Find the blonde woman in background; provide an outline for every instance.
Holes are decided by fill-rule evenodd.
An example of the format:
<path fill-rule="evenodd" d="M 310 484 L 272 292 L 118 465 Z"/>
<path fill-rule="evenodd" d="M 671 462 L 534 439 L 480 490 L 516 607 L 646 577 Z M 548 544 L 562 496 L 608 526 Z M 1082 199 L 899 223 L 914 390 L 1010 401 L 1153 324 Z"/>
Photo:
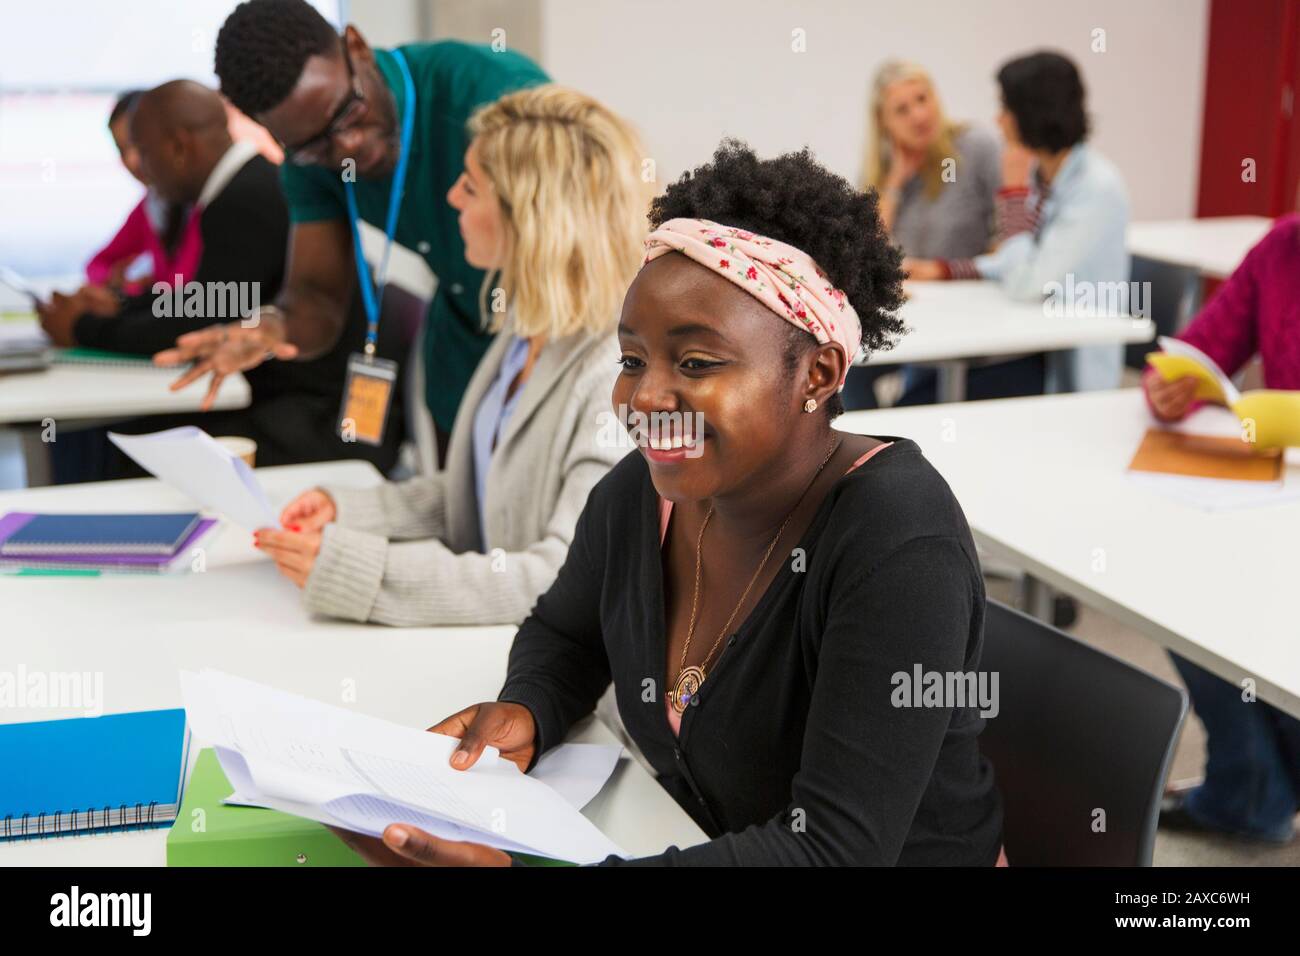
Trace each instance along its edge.
<path fill-rule="evenodd" d="M 994 196 L 1002 181 L 1000 144 L 994 134 L 947 119 L 931 77 L 920 65 L 904 61 L 888 61 L 878 69 L 872 84 L 868 117 L 868 141 L 862 174 L 862 187 L 877 189 L 882 223 L 907 258 L 970 257 L 990 249 L 994 233 Z M 843 394 L 846 408 L 876 408 L 874 384 L 891 366 L 853 367 Z"/>
<path fill-rule="evenodd" d="M 562 565 L 587 494 L 627 449 L 602 438 L 620 352 L 614 329 L 624 293 L 642 261 L 648 192 L 639 175 L 643 152 L 633 128 L 597 101 L 570 89 L 549 84 L 510 94 L 474 114 L 464 172 L 447 195 L 457 212 L 469 263 L 488 272 L 481 300 L 497 335 L 469 384 L 452 430 L 446 468 L 438 474 L 369 489 L 319 488 L 305 492 L 283 509 L 283 530 L 259 530 L 256 543 L 303 592 L 307 608 L 322 615 L 394 625 L 492 624 L 521 622 Z"/>
<path fill-rule="evenodd" d="M 879 68 L 873 83 L 869 120 L 870 136 L 864 172 L 864 184 L 879 190 L 883 222 L 906 256 L 914 258 L 950 258 L 971 257 L 989 250 L 994 236 L 994 195 L 1002 183 L 1001 148 L 995 136 L 980 129 L 952 122 L 945 115 L 930 75 L 921 67 L 910 62 L 890 61 Z"/>

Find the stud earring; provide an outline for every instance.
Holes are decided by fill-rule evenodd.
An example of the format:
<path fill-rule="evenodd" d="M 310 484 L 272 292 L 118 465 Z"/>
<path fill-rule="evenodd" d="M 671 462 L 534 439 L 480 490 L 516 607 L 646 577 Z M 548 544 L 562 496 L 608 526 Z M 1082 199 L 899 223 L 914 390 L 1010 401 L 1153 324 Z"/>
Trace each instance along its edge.
<path fill-rule="evenodd" d="M 809 398 L 804 404 L 803 408 L 806 413 L 811 413 L 817 409 L 818 404 L 815 398 Z"/>

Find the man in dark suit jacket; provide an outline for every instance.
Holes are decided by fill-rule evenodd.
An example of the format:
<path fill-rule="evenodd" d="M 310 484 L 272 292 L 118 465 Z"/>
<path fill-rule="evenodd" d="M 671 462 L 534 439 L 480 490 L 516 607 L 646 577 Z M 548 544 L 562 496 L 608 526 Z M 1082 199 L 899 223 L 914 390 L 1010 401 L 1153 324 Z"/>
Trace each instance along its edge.
<path fill-rule="evenodd" d="M 131 121 L 131 132 L 146 178 L 164 199 L 193 207 L 203 248 L 195 275 L 181 286 L 159 281 L 149 292 L 124 300 L 113 314 L 94 314 L 74 297 L 42 312 L 42 323 L 56 344 L 81 346 L 148 356 L 172 345 L 180 334 L 244 318 L 275 298 L 284 277 L 289 218 L 276 167 L 249 145 L 231 141 L 224 106 L 216 93 L 190 80 L 165 83 L 141 96 Z M 348 354 L 361 349 L 365 332 L 364 315 L 353 307 L 343 336 L 329 353 L 307 362 L 270 361 L 246 373 L 253 399 L 248 409 L 186 416 L 154 416 L 114 427 L 117 431 L 140 433 L 192 422 L 214 435 L 241 435 L 258 441 L 257 464 L 272 465 L 355 457 L 367 458 L 386 471 L 394 464 L 400 436 L 400 395 L 395 396 L 383 446 L 344 441 L 336 434 Z M 106 475 L 123 473 L 111 452 Z"/>

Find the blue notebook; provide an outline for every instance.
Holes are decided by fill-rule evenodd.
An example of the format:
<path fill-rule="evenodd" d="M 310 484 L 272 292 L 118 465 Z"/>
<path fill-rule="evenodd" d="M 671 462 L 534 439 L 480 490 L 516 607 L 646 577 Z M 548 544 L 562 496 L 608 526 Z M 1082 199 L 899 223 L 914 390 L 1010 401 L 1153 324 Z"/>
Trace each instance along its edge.
<path fill-rule="evenodd" d="M 6 539 L 0 549 L 0 556 L 35 556 L 73 554 L 172 555 L 186 539 L 200 519 L 196 512 L 183 513 L 129 514 L 36 514 Z"/>
<path fill-rule="evenodd" d="M 189 739 L 183 708 L 37 722 L 0 725 L 0 839 L 168 825 L 175 819 L 183 794 Z"/>

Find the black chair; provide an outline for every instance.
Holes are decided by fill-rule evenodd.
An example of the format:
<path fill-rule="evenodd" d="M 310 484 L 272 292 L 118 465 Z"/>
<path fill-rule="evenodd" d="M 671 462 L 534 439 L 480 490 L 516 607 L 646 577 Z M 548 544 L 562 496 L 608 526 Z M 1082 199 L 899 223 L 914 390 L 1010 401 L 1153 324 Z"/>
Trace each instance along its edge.
<path fill-rule="evenodd" d="M 1155 324 L 1157 336 L 1175 336 L 1192 316 L 1183 314 L 1184 309 L 1193 305 L 1184 301 L 1193 291 L 1199 289 L 1200 278 L 1193 270 L 1134 256 L 1131 261 L 1130 282 L 1144 285 L 1141 303 L 1131 302 L 1129 307 L 1136 312 L 1136 306 L 1140 304 Z M 1140 371 L 1145 368 L 1145 355 L 1160 348 L 1153 340 L 1125 346 L 1125 365 Z"/>
<path fill-rule="evenodd" d="M 1188 701 L 1185 691 L 1077 640 L 1021 612 L 990 599 L 987 606 L 982 670 L 998 674 L 998 714 L 988 719 L 980 740 L 982 750 L 992 763 L 1005 808 L 1004 843 L 1010 866 L 1150 866 L 1161 797 Z"/>

